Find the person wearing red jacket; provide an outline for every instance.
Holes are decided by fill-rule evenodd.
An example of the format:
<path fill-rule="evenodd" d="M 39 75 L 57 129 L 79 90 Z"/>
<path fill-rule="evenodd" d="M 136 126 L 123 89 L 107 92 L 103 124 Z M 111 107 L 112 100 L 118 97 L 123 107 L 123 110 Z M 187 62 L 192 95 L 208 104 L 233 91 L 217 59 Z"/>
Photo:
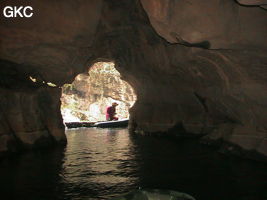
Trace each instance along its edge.
<path fill-rule="evenodd" d="M 115 101 L 114 103 L 113 101 L 112 106 L 107 107 L 106 114 L 106 119 L 107 121 L 118 120 L 118 117 L 115 117 L 116 113 L 116 106 L 118 105 Z"/>

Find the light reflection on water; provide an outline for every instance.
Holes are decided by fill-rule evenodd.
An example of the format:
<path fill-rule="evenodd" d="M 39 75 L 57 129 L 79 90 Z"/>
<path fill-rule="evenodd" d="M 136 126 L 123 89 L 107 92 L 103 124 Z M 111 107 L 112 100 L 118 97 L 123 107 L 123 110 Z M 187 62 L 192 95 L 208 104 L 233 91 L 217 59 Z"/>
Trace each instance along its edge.
<path fill-rule="evenodd" d="M 135 154 L 131 151 L 133 145 L 130 140 L 127 129 L 115 129 L 111 130 L 107 129 L 97 129 L 96 134 L 89 129 L 77 129 L 67 131 L 68 143 L 68 147 L 65 153 L 65 157 L 63 166 L 63 170 L 61 173 L 65 175 L 65 180 L 69 183 L 81 182 L 95 184 L 109 185 L 116 184 L 125 184 L 127 185 L 135 183 L 137 177 L 132 177 L 131 174 L 137 169 L 125 166 L 125 163 L 130 160 L 134 161 Z"/>
<path fill-rule="evenodd" d="M 138 166 L 134 163 L 135 159 L 134 146 L 130 139 L 127 129 L 75 129 L 73 130 L 68 130 L 66 133 L 68 140 L 68 145 L 66 149 L 62 172 L 60 172 L 64 177 L 64 182 L 67 182 L 73 188 L 73 186 L 88 188 L 95 190 L 103 191 L 102 195 L 97 192 L 95 197 L 91 194 L 90 198 L 99 198 L 101 199 L 114 196 L 117 193 L 128 192 L 130 188 L 134 189 L 138 181 L 137 177 L 132 175 L 137 170 L 131 166 Z M 131 165 L 127 165 L 128 161 L 131 161 Z M 113 194 L 108 194 L 111 190 Z M 81 198 L 78 194 L 77 199 Z"/>
<path fill-rule="evenodd" d="M 202 145 L 193 140 L 182 140 L 176 141 L 164 138 L 130 135 L 127 129 L 101 129 L 89 128 L 87 129 L 75 129 L 66 131 L 68 143 L 65 149 L 59 148 L 25 153 L 19 156 L 0 162 L 0 183 L 1 195 L 4 199 L 53 200 L 61 199 L 84 200 L 108 199 L 123 193 L 131 191 L 139 187 L 150 188 L 170 189 L 188 193 L 198 200 L 229 200 L 233 199 L 244 200 L 267 200 L 267 168 L 265 164 L 234 157 L 230 157 L 219 154 L 214 150 Z"/>

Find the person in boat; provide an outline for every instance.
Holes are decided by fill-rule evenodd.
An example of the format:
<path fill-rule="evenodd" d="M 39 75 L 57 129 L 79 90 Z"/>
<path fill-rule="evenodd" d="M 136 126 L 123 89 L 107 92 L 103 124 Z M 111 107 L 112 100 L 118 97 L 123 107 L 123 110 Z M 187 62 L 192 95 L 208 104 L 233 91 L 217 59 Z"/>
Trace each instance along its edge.
<path fill-rule="evenodd" d="M 113 101 L 112 106 L 107 107 L 106 114 L 106 119 L 107 121 L 118 120 L 118 117 L 116 117 L 116 108 L 118 105 L 115 101 L 114 103 Z"/>

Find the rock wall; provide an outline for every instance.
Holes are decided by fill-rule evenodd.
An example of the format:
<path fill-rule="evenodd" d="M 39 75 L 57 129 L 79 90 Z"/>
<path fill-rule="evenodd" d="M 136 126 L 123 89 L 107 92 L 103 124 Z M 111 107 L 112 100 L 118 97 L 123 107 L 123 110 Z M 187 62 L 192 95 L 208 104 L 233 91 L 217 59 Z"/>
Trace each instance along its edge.
<path fill-rule="evenodd" d="M 221 140 L 230 144 L 234 144 L 244 149 L 256 151 L 267 156 L 266 121 L 267 112 L 266 95 L 263 91 L 267 91 L 266 77 L 266 30 L 263 25 L 267 22 L 267 12 L 259 7 L 244 7 L 233 1 L 211 1 L 207 2 L 191 1 L 188 6 L 186 2 L 170 1 L 170 6 L 165 9 L 166 1 L 141 1 L 147 12 L 149 18 L 144 14 L 141 6 L 137 1 L 135 5 L 120 2 L 121 6 L 114 8 L 112 2 L 106 2 L 98 28 L 94 48 L 98 50 L 93 58 L 104 57 L 111 59 L 115 59 L 117 68 L 123 77 L 135 88 L 138 99 L 131 111 L 131 121 L 135 131 L 144 133 L 173 132 L 177 134 L 185 132 L 198 135 L 205 135 L 203 139 L 206 143 L 215 140 Z M 171 25 L 159 27 L 153 22 L 154 11 L 159 15 L 155 15 L 166 24 L 170 21 Z M 175 41 L 169 41 L 167 36 L 168 32 L 180 35 Z M 190 37 L 195 32 L 201 32 L 200 37 Z M 206 15 L 201 11 L 208 10 L 212 15 Z M 177 12 L 180 8 L 189 7 Z M 164 12 L 170 15 L 164 17 Z M 120 13 L 113 16 L 113 12 Z"/>
<path fill-rule="evenodd" d="M 74 3 L 70 1 L 58 1 L 54 3 L 42 0 L 34 4 L 40 10 L 36 18 L 19 20 L 14 19 L 12 23 L 6 19 L 1 19 L 1 59 L 10 60 L 19 64 L 23 63 L 28 66 L 21 65 L 21 70 L 32 73 L 41 80 L 52 82 L 59 86 L 71 82 L 76 75 L 87 70 L 87 66 L 99 61 L 113 61 L 122 78 L 132 85 L 136 92 L 138 99 L 131 111 L 131 124 L 137 132 L 161 133 L 174 132 L 178 134 L 184 132 L 202 136 L 205 141 L 221 140 L 238 146 L 246 150 L 252 150 L 267 156 L 267 100 L 267 80 L 266 61 L 267 49 L 266 32 L 267 12 L 261 7 L 264 3 L 249 2 L 254 6 L 243 6 L 241 1 L 227 0 L 191 1 L 134 0 L 128 1 L 122 0 L 82 1 Z M 52 9 L 60 9 L 63 17 Z M 50 16 L 45 14 L 51 12 L 55 13 Z M 77 9 L 72 9 L 74 4 Z"/>
<path fill-rule="evenodd" d="M 129 109 L 134 103 L 136 99 L 136 96 L 131 86 L 126 82 L 121 80 L 119 72 L 114 68 L 114 63 L 108 62 L 98 62 L 93 65 L 88 72 L 89 73 L 80 74 L 76 77 L 73 83 L 64 85 L 61 100 L 62 104 L 61 109 L 64 121 L 106 121 L 106 108 L 112 105 L 113 101 L 118 103 L 116 110 L 117 116 L 120 119 L 129 117 Z"/>
<path fill-rule="evenodd" d="M 0 156 L 12 152 L 18 152 L 22 150 L 45 147 L 50 146 L 56 143 L 66 144 L 65 130 L 60 112 L 60 100 L 61 90 L 58 88 L 52 88 L 42 83 L 33 83 L 25 73 L 20 73 L 18 68 L 20 66 L 10 62 L 1 62 L 1 67 L 0 110 Z"/>
<path fill-rule="evenodd" d="M 259 7 L 249 7 L 238 4 L 237 1 L 231 0 L 224 0 L 202 1 L 193 0 L 187 1 L 165 0 L 141 0 L 142 4 L 147 12 L 151 23 L 159 35 L 160 35 L 169 42 L 186 46 L 197 46 L 209 49 L 226 49 L 237 50 L 254 49 L 262 48 L 266 49 L 267 45 L 263 38 L 267 36 L 267 31 L 264 27 L 266 23 L 266 10 L 262 9 Z M 249 1 L 245 0 L 241 0 L 238 2 L 248 3 Z M 263 5 L 264 0 L 261 0 Z M 257 2 L 260 6 L 260 1 Z M 252 1 L 249 2 L 253 5 Z"/>

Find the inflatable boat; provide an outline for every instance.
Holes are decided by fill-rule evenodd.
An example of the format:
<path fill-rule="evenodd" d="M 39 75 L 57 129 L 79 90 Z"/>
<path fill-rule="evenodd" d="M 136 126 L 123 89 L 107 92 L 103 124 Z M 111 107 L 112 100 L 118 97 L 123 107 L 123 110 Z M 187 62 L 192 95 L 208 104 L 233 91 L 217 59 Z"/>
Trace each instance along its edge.
<path fill-rule="evenodd" d="M 125 127 L 129 126 L 128 125 L 129 119 L 122 119 L 120 120 L 114 121 L 110 121 L 94 122 L 65 122 L 66 127 L 69 128 L 74 128 L 87 127 L 91 127 L 108 128 Z"/>
<path fill-rule="evenodd" d="M 129 119 L 120 119 L 122 120 L 112 121 L 108 121 L 98 122 L 93 125 L 93 127 L 106 128 L 110 128 L 123 127 L 127 127 L 128 125 Z"/>

